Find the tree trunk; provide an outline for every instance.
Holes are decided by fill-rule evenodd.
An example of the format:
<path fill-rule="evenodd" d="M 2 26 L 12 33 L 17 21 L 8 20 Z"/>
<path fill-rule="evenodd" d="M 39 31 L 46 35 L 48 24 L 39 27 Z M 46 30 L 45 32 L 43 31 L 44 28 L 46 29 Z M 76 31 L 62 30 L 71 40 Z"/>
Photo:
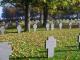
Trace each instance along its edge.
<path fill-rule="evenodd" d="M 44 19 L 43 17 L 44 22 L 43 20 L 43 26 L 46 26 L 48 15 L 48 8 L 47 3 L 44 3 L 43 13 Z"/>
<path fill-rule="evenodd" d="M 29 4 L 24 5 L 26 6 L 25 11 L 25 31 L 26 31 L 30 30 L 28 28 L 28 24 L 30 20 L 30 8 L 31 8 Z"/>

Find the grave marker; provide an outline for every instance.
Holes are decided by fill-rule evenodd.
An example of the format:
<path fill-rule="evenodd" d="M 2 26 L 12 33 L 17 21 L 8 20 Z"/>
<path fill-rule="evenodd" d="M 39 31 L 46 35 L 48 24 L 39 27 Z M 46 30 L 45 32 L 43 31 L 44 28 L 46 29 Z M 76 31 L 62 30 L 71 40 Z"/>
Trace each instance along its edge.
<path fill-rule="evenodd" d="M 19 24 L 17 27 L 18 33 L 21 33 L 22 32 L 22 28 Z"/>
<path fill-rule="evenodd" d="M 0 29 L 1 34 L 4 34 L 5 30 L 5 27 L 3 26 L 1 26 Z"/>
<path fill-rule="evenodd" d="M 0 60 L 9 60 L 9 57 L 12 53 L 12 49 L 8 42 L 1 42 L 0 45 Z"/>
<path fill-rule="evenodd" d="M 34 32 L 36 32 L 37 26 L 37 24 L 35 22 L 33 25 Z"/>
<path fill-rule="evenodd" d="M 7 22 L 5 25 L 5 28 L 8 28 L 9 24 Z"/>
<path fill-rule="evenodd" d="M 48 22 L 46 25 L 46 29 L 48 32 L 50 25 Z"/>
<path fill-rule="evenodd" d="M 72 22 L 70 22 L 69 25 L 69 29 L 73 28 L 72 27 Z"/>
<path fill-rule="evenodd" d="M 50 36 L 46 42 L 46 49 L 48 49 L 48 56 L 49 58 L 54 56 L 54 49 L 56 46 L 56 39 L 54 37 Z"/>
<path fill-rule="evenodd" d="M 59 25 L 60 31 L 62 28 L 62 23 L 60 23 Z"/>
<path fill-rule="evenodd" d="M 55 29 L 54 28 L 54 23 L 51 23 L 51 30 Z"/>
<path fill-rule="evenodd" d="M 3 20 L 2 24 L 5 25 L 6 24 Z"/>

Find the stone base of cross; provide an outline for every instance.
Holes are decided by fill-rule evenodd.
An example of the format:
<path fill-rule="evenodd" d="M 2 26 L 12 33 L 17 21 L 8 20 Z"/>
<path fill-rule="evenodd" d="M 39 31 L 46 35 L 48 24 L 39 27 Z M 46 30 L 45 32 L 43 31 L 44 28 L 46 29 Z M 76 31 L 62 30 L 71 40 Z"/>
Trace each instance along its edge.
<path fill-rule="evenodd" d="M 4 34 L 5 30 L 5 28 L 6 27 L 2 26 L 0 28 L 0 33 L 3 34 Z"/>

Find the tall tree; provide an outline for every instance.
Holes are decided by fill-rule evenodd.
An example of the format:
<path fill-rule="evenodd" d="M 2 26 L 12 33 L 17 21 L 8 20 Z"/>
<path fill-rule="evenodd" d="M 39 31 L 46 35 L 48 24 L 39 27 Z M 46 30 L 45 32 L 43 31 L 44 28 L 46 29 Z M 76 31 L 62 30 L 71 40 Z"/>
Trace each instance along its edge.
<path fill-rule="evenodd" d="M 45 26 L 47 22 L 48 16 L 49 7 L 48 7 L 50 2 L 53 2 L 53 0 L 41 0 L 43 4 L 43 18 L 44 16 L 43 21 L 43 26 Z"/>
<path fill-rule="evenodd" d="M 3 0 L 2 3 L 9 3 L 7 2 L 12 3 L 13 2 L 17 4 L 20 3 L 21 6 L 22 4 L 25 10 L 25 31 L 30 30 L 28 29 L 28 25 L 30 18 L 29 20 L 30 16 L 30 12 L 31 4 L 37 0 Z"/>
<path fill-rule="evenodd" d="M 25 11 L 25 31 L 28 31 L 29 30 L 28 27 L 29 24 L 28 24 L 30 20 L 30 15 L 31 5 L 35 2 L 37 1 L 35 0 L 20 0 L 22 1 L 19 0 L 22 5 L 24 5 L 25 9 L 24 7 Z"/>

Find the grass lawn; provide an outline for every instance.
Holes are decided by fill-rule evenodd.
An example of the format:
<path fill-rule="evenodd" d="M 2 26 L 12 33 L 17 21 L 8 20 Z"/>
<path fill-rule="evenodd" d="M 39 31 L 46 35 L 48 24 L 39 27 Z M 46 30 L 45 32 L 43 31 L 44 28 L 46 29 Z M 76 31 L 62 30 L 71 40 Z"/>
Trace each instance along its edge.
<path fill-rule="evenodd" d="M 6 34 L 4 35 L 0 35 L 0 41 L 8 41 L 13 43 L 11 44 L 13 48 L 13 52 L 11 56 L 9 57 L 34 57 L 38 56 L 36 57 L 46 56 L 46 53 L 40 53 L 40 51 L 45 51 L 45 41 L 46 41 L 48 36 L 54 36 L 56 38 L 57 42 L 57 47 L 55 49 L 55 56 L 52 58 L 47 58 L 49 59 L 45 58 L 40 58 L 42 59 L 37 58 L 33 58 L 29 59 L 29 60 L 80 60 L 80 52 L 76 46 L 78 45 L 77 42 L 77 37 L 80 32 L 80 29 L 77 28 L 73 29 L 69 30 L 71 29 L 61 29 L 63 30 L 56 29 L 52 31 L 47 31 L 43 28 L 39 28 L 37 32 L 33 32 L 33 30 L 30 31 L 32 32 L 23 32 L 19 34 L 18 34 L 16 29 L 10 29 L 6 30 Z M 15 59 L 18 60 L 28 60 L 28 59 Z"/>

